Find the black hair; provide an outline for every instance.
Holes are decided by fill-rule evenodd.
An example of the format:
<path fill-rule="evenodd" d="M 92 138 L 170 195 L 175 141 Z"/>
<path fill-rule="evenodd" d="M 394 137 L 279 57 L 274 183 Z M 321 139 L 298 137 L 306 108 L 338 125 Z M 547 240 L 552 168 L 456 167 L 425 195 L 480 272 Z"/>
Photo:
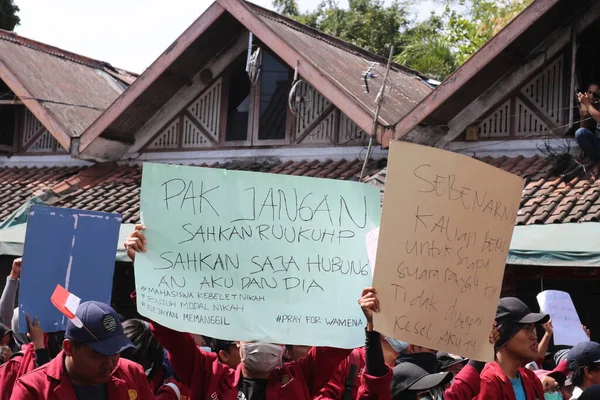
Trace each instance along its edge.
<path fill-rule="evenodd" d="M 149 323 L 140 319 L 130 319 L 123 322 L 124 333 L 130 341 L 134 344 L 135 348 L 128 348 L 121 353 L 122 357 L 135 362 L 146 368 L 150 366 L 151 370 L 148 376 L 148 381 L 152 380 L 157 373 L 161 370 L 164 358 L 164 351 L 162 346 L 155 337 L 152 332 Z"/>
<path fill-rule="evenodd" d="M 572 370 L 571 380 L 574 386 L 580 387 L 582 386 L 584 382 L 585 372 L 585 368 L 587 367 L 589 371 L 597 370 L 599 365 L 595 364 L 591 364 L 589 365 L 583 366 L 578 368 L 573 371 Z"/>

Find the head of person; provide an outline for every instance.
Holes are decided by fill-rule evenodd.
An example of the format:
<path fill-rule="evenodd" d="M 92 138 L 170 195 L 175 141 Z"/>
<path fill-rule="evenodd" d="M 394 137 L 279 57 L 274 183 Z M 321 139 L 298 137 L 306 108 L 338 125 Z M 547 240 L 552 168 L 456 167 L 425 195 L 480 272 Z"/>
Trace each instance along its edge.
<path fill-rule="evenodd" d="M 268 377 L 273 370 L 282 365 L 283 361 L 283 354 L 285 350 L 284 345 L 261 342 L 239 342 L 242 368 L 245 377 L 250 378 L 264 379 Z"/>
<path fill-rule="evenodd" d="M 538 369 L 533 371 L 540 381 L 545 382 L 544 387 L 544 396 L 545 400 L 563 400 L 563 391 L 567 377 L 562 371 L 551 371 Z"/>
<path fill-rule="evenodd" d="M 210 339 L 202 335 L 196 334 L 192 335 L 197 346 L 201 348 L 203 350 L 207 352 L 212 352 L 212 348 L 210 345 Z"/>
<path fill-rule="evenodd" d="M 573 347 L 568 353 L 567 360 L 569 370 L 572 371 L 571 380 L 574 386 L 584 389 L 597 384 L 600 384 L 600 344 L 591 341 L 589 342 L 582 342 Z"/>
<path fill-rule="evenodd" d="M 469 360 L 459 356 L 447 353 L 438 352 L 437 356 L 438 368 L 439 371 L 447 372 L 451 372 L 455 376 L 459 373 Z"/>
<path fill-rule="evenodd" d="M 306 357 L 312 346 L 299 345 L 286 345 L 284 353 L 284 357 L 283 357 L 285 361 L 296 361 L 302 358 Z"/>
<path fill-rule="evenodd" d="M 517 360 L 521 363 L 528 363 L 537 359 L 538 353 L 538 342 L 537 337 L 536 324 L 542 324 L 548 322 L 550 318 L 549 315 L 538 313 L 532 313 L 528 306 L 519 299 L 512 297 L 507 297 L 500 299 L 496 314 L 496 320 L 501 338 L 496 342 L 495 347 L 496 352 L 508 356 L 513 360 Z"/>
<path fill-rule="evenodd" d="M 141 365 L 144 370 L 149 381 L 150 381 L 161 371 L 164 358 L 164 351 L 163 347 L 158 341 L 153 334 L 149 323 L 139 319 L 129 319 L 122 323 L 125 336 L 132 342 L 135 347 L 127 348 L 121 352 L 121 357 L 135 362 Z"/>
<path fill-rule="evenodd" d="M 214 351 L 217 355 L 221 363 L 231 368 L 235 369 L 240 364 L 241 360 L 240 353 L 240 349 L 235 341 L 228 341 L 224 340 L 214 339 L 212 347 Z"/>
<path fill-rule="evenodd" d="M 395 366 L 392 370 L 393 374 L 391 386 L 391 394 L 393 400 L 438 400 L 443 398 L 444 388 L 453 378 L 452 373 L 448 372 L 430 373 L 424 369 L 417 365 L 409 362 L 405 362 Z"/>
<path fill-rule="evenodd" d="M 12 342 L 13 336 L 12 330 L 5 325 L 1 323 L 0 324 L 0 347 L 5 346 L 7 346 Z"/>
<path fill-rule="evenodd" d="M 62 351 L 62 347 L 65 337 L 65 331 L 56 331 L 58 332 L 44 333 L 44 340 L 50 359 L 54 358 Z"/>
<path fill-rule="evenodd" d="M 594 385 L 587 388 L 586 388 L 583 392 L 578 398 L 580 400 L 593 400 L 600 399 L 600 385 Z"/>
<path fill-rule="evenodd" d="M 600 86 L 597 82 L 592 82 L 589 86 L 588 85 L 587 94 L 593 98 L 596 102 L 600 99 Z"/>
<path fill-rule="evenodd" d="M 27 332 L 25 333 L 19 333 L 19 323 L 20 319 L 19 314 L 19 309 L 18 307 L 14 309 L 13 316 L 11 322 L 11 329 L 12 329 L 15 342 L 20 346 L 23 346 L 29 343 L 30 341 L 27 336 Z"/>
<path fill-rule="evenodd" d="M 95 301 L 80 303 L 75 315 L 81 322 L 81 327 L 76 326 L 72 321 L 68 321 L 63 346 L 65 357 L 65 368 L 72 383 L 79 385 L 95 385 L 104 384 L 108 382 L 112 373 L 117 366 L 120 357 L 120 353 L 126 349 L 134 346 L 124 333 L 118 314 L 109 305 Z"/>

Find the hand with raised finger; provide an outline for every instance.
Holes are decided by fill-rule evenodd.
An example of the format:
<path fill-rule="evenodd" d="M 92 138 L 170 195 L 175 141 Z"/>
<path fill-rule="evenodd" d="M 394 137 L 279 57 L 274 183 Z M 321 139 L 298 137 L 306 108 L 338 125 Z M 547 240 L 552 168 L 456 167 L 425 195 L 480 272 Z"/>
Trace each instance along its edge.
<path fill-rule="evenodd" d="M 376 289 L 370 287 L 363 289 L 362 295 L 358 302 L 367 320 L 367 330 L 372 332 L 373 328 L 373 312 L 379 312 L 379 304 L 378 300 L 376 296 Z"/>
<path fill-rule="evenodd" d="M 41 327 L 40 320 L 39 322 L 38 316 L 34 317 L 33 321 L 30 320 L 29 314 L 26 314 L 26 319 L 28 327 L 29 333 L 29 337 L 33 344 L 36 350 L 45 348 L 44 337 L 44 333 Z"/>
<path fill-rule="evenodd" d="M 133 261 L 135 261 L 135 256 L 137 252 L 146 252 L 146 240 L 145 236 L 143 232 L 146 228 L 143 224 L 136 224 L 134 230 L 127 238 L 124 243 L 124 247 L 126 251 L 129 258 Z"/>
<path fill-rule="evenodd" d="M 18 257 L 20 258 L 17 258 L 13 261 L 10 275 L 10 279 L 15 280 L 20 279 L 21 270 L 22 262 L 22 258 Z"/>

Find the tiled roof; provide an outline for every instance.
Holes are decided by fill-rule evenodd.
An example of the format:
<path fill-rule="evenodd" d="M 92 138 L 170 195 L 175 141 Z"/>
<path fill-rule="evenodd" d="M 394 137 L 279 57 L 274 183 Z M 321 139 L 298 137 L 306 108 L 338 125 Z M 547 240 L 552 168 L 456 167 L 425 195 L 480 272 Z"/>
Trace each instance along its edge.
<path fill-rule="evenodd" d="M 5 82 L 17 96 L 23 100 L 26 105 L 33 101 L 39 102 L 64 129 L 69 136 L 79 136 L 135 79 L 136 75 L 113 67 L 110 64 L 92 59 L 32 40 L 4 30 L 0 30 L 0 61 L 8 71 L 0 71 L 0 76 L 14 75 L 16 81 Z M 52 133 L 47 121 L 39 119 Z M 18 82 L 27 92 L 16 86 Z"/>
<path fill-rule="evenodd" d="M 0 168 L 0 220 L 4 220 L 30 197 L 50 190 L 51 205 L 62 207 L 121 213 L 125 223 L 139 223 L 139 205 L 141 177 L 141 167 L 110 164 L 98 164 L 92 168 L 84 167 Z M 357 180 L 361 170 L 363 161 L 356 159 L 351 161 L 340 161 L 260 162 L 234 161 L 225 163 L 203 164 L 199 166 L 232 170 L 241 170 L 345 180 Z M 373 160 L 368 164 L 367 173 L 375 174 L 385 167 L 387 160 Z"/>
<path fill-rule="evenodd" d="M 51 204 L 64 207 L 122 213 L 124 222 L 133 223 L 139 222 L 139 202 L 141 175 L 141 166 L 120 166 L 108 163 L 90 167 L 0 168 L 0 221 L 4 219 L 34 194 L 51 189 Z M 600 182 L 593 182 L 570 162 L 560 167 L 546 158 L 535 156 L 527 158 L 521 156 L 517 157 L 482 158 L 484 162 L 520 176 L 527 180 L 517 221 L 519 225 L 600 221 Z M 363 161 L 356 159 L 351 161 L 316 161 L 284 162 L 276 161 L 268 162 L 234 161 L 200 166 L 233 170 L 241 170 L 346 180 L 358 180 Z M 386 159 L 372 160 L 368 165 L 366 182 L 380 187 L 383 193 L 386 175 Z"/>
<path fill-rule="evenodd" d="M 526 182 L 517 219 L 517 225 L 564 223 L 600 221 L 600 182 L 594 182 L 574 163 L 569 159 L 557 163 L 547 158 L 539 156 L 528 157 L 520 156 L 516 157 L 485 157 L 480 160 L 489 164 L 522 177 Z M 367 179 L 367 182 L 380 187 L 382 191 L 382 200 L 387 170 L 383 170 Z"/>

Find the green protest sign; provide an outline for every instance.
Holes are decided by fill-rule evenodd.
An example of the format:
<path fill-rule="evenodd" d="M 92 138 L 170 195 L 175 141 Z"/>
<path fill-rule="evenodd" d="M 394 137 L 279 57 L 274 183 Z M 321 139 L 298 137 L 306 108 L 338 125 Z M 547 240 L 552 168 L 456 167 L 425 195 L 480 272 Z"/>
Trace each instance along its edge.
<path fill-rule="evenodd" d="M 141 202 L 142 218 L 147 229 L 148 251 L 137 255 L 135 266 L 138 311 L 143 315 L 170 328 L 228 340 L 259 341 L 306 345 L 327 345 L 350 348 L 364 344 L 365 319 L 357 303 L 361 290 L 371 284 L 371 273 L 365 245 L 365 234 L 379 225 L 380 207 L 378 189 L 363 183 L 259 173 L 145 163 L 143 171 Z"/>

